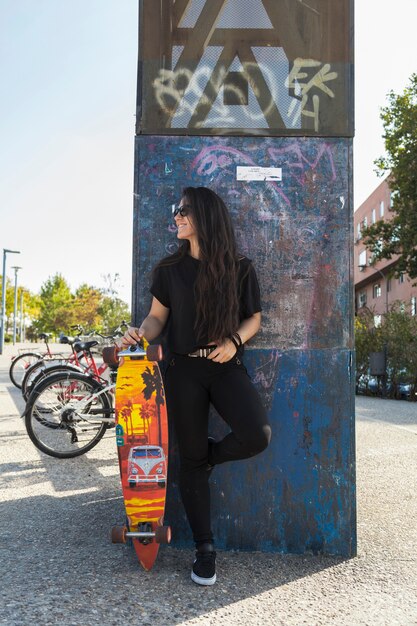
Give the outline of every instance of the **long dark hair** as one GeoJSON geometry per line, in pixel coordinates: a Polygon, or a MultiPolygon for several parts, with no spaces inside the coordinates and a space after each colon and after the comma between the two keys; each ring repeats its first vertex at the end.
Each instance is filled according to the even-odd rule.
{"type": "MultiPolygon", "coordinates": [[[[239,322],[239,287],[238,282],[239,260],[231,217],[223,200],[213,191],[205,187],[186,187],[183,191],[183,197],[191,207],[190,216],[197,233],[200,252],[200,266],[195,285],[196,307],[195,332],[200,341],[206,333],[209,340],[223,340],[237,330],[239,322]]],[[[181,244],[177,253],[171,257],[171,261],[179,260],[189,253],[190,245],[188,240],[181,244]]]]}

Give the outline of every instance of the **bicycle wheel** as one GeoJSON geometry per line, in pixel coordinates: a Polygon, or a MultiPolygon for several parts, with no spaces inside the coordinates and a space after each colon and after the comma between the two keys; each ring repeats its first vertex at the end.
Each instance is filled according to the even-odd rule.
{"type": "Polygon", "coordinates": [[[12,382],[17,388],[21,388],[23,378],[26,372],[30,365],[42,359],[42,355],[38,353],[32,352],[28,352],[20,355],[14,358],[11,364],[9,371],[9,375],[12,382]]]}
{"type": "Polygon", "coordinates": [[[65,372],[69,370],[83,373],[83,370],[75,365],[71,364],[66,360],[46,360],[40,359],[40,360],[32,364],[27,370],[23,378],[21,388],[23,398],[27,401],[30,395],[37,385],[48,376],[54,373],[61,372],[65,372]]]}
{"type": "Polygon", "coordinates": [[[101,439],[106,431],[113,414],[111,398],[102,385],[87,375],[75,372],[61,372],[48,377],[38,385],[30,397],[25,409],[25,423],[28,434],[31,440],[38,449],[51,456],[58,458],[72,458],[85,453],[93,448],[101,439]]]}

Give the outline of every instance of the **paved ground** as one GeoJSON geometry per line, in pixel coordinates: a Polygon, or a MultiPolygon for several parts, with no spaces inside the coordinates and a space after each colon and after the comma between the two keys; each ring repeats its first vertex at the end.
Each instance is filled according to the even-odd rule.
{"type": "Polygon", "coordinates": [[[19,414],[23,406],[18,390],[11,385],[7,371],[12,349],[8,346],[0,360],[0,499],[1,595],[0,624],[15,626],[60,624],[89,626],[254,625],[295,626],[417,625],[417,498],[417,404],[369,398],[357,398],[357,431],[358,557],[350,560],[308,556],[286,556],[255,553],[220,553],[218,560],[218,583],[212,588],[198,588],[188,578],[193,551],[163,548],[154,569],[149,574],[140,569],[131,551],[124,546],[112,546],[109,541],[109,527],[113,521],[124,520],[113,437],[106,438],[90,453],[77,459],[61,461],[42,455],[30,442],[19,414]]]}

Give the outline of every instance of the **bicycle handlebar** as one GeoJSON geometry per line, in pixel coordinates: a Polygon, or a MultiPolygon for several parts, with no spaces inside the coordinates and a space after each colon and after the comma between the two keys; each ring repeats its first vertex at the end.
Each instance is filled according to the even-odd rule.
{"type": "Polygon", "coordinates": [[[122,329],[124,328],[128,329],[128,324],[127,322],[123,320],[118,327],[114,330],[109,335],[105,335],[97,331],[95,331],[92,333],[104,339],[114,339],[123,335],[123,333],[122,329]]]}

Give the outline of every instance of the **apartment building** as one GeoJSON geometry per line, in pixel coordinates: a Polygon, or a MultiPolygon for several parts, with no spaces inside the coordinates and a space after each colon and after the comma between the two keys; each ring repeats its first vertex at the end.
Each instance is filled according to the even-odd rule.
{"type": "Polygon", "coordinates": [[[413,286],[407,274],[403,274],[400,278],[395,278],[392,274],[397,258],[379,261],[374,267],[370,265],[372,254],[364,245],[361,234],[364,227],[368,226],[381,219],[386,220],[392,219],[393,215],[391,211],[392,199],[387,177],[380,184],[354,213],[354,274],[355,296],[355,309],[358,313],[362,307],[367,307],[374,312],[376,323],[380,321],[382,314],[389,310],[391,304],[396,301],[400,301],[404,310],[413,315],[417,315],[417,285],[413,286]]]}

